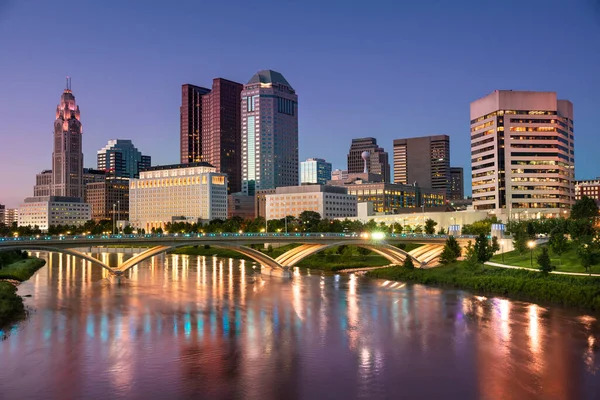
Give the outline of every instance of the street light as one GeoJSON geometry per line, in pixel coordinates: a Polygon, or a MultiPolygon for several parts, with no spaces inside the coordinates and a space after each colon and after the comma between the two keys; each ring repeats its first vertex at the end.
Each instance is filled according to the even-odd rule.
{"type": "Polygon", "coordinates": [[[536,245],[535,241],[532,241],[532,240],[528,242],[527,245],[530,249],[530,264],[532,268],[533,266],[533,249],[534,249],[536,245]]]}
{"type": "Polygon", "coordinates": [[[113,221],[112,234],[116,233],[115,232],[115,213],[116,205],[117,204],[113,203],[113,211],[112,216],[113,221]]]}
{"type": "Polygon", "coordinates": [[[118,214],[117,217],[117,224],[119,220],[120,222],[120,200],[118,200],[117,203],[118,214]]]}

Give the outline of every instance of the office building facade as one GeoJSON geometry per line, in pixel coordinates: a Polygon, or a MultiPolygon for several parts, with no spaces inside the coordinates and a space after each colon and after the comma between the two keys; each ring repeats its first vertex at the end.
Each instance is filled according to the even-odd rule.
{"type": "Polygon", "coordinates": [[[353,217],[357,216],[357,198],[353,195],[349,195],[344,187],[340,187],[320,185],[303,185],[305,186],[283,187],[277,188],[274,194],[270,194],[266,196],[266,214],[268,220],[275,219],[281,219],[287,216],[291,216],[298,217],[303,211],[311,211],[319,213],[322,219],[327,219],[353,217]]]}
{"type": "Polygon", "coordinates": [[[144,229],[149,232],[153,228],[165,228],[165,224],[172,221],[205,222],[215,219],[227,219],[227,175],[216,172],[216,168],[206,163],[194,163],[152,167],[140,173],[139,179],[130,179],[129,208],[131,225],[139,229],[144,229]]]}
{"type": "Polygon", "coordinates": [[[26,198],[19,208],[18,226],[29,226],[33,227],[37,226],[41,231],[47,231],[50,226],[65,225],[70,225],[81,226],[91,219],[91,208],[89,204],[83,202],[82,198],[76,197],[52,196],[42,196],[40,197],[32,197],[26,198]]]}
{"type": "Polygon", "coordinates": [[[217,172],[227,173],[228,177],[229,189],[230,193],[241,192],[241,112],[240,101],[243,84],[220,78],[215,78],[213,82],[211,91],[202,96],[201,149],[201,160],[214,166],[217,172]]]}
{"type": "Polygon", "coordinates": [[[86,203],[90,204],[91,208],[91,217],[94,221],[109,220],[124,221],[129,220],[129,179],[123,178],[110,178],[99,182],[90,183],[86,185],[86,203]]]}
{"type": "Polygon", "coordinates": [[[34,187],[34,197],[46,196],[50,196],[52,192],[53,187],[52,186],[52,181],[53,175],[51,170],[45,170],[40,173],[36,175],[36,183],[34,187]]]}
{"type": "Polygon", "coordinates": [[[407,184],[416,184],[420,187],[444,191],[450,197],[450,140],[448,135],[437,135],[432,136],[419,137],[394,140],[393,144],[394,148],[394,183],[407,184]]]}
{"type": "Polygon", "coordinates": [[[353,139],[351,145],[347,158],[348,162],[348,174],[359,173],[381,174],[383,182],[390,182],[390,167],[388,153],[378,145],[375,138],[370,137],[353,139]],[[368,155],[365,159],[366,152],[368,155]],[[367,169],[365,172],[365,165],[367,169]]]}
{"type": "Polygon", "coordinates": [[[297,186],[299,181],[298,166],[298,97],[290,84],[280,73],[270,70],[263,70],[255,74],[244,86],[242,93],[242,192],[253,196],[257,190],[274,188],[284,186],[297,186]]]}
{"type": "Polygon", "coordinates": [[[202,161],[202,96],[209,93],[210,89],[189,84],[184,84],[182,87],[182,100],[180,110],[180,162],[183,164],[194,163],[202,161]]]}
{"type": "Polygon", "coordinates": [[[228,195],[228,218],[239,217],[245,219],[255,219],[255,197],[246,195],[243,193],[239,192],[237,193],[233,193],[228,195]]]}
{"type": "Polygon", "coordinates": [[[66,87],[61,95],[61,99],[56,111],[56,119],[54,125],[54,149],[52,159],[52,196],[75,197],[83,198],[83,183],[82,179],[83,167],[82,138],[82,125],[80,121],[80,110],[71,89],[70,79],[68,78],[66,87]]]}
{"type": "Polygon", "coordinates": [[[462,167],[450,167],[450,192],[448,198],[450,200],[460,200],[464,199],[464,172],[462,167]]]}
{"type": "Polygon", "coordinates": [[[476,210],[496,210],[510,218],[554,217],[571,208],[575,198],[574,179],[575,154],[574,149],[573,104],[566,100],[558,100],[555,92],[532,92],[503,90],[494,92],[471,103],[470,109],[471,121],[471,155],[473,205],[476,210]]]}
{"type": "Polygon", "coordinates": [[[300,163],[300,184],[316,184],[325,185],[328,181],[332,179],[332,164],[321,158],[310,158],[300,163]]]}
{"type": "Polygon", "coordinates": [[[331,180],[347,180],[348,178],[348,170],[347,170],[335,169],[337,170],[333,170],[331,176],[331,180]]]}
{"type": "Polygon", "coordinates": [[[140,170],[151,167],[151,157],[143,154],[134,146],[131,140],[116,139],[114,140],[109,140],[108,144],[97,152],[97,169],[105,172],[107,177],[126,178],[138,178],[140,170]]]}
{"type": "Polygon", "coordinates": [[[579,180],[575,181],[575,200],[581,200],[581,198],[585,196],[595,200],[596,204],[600,204],[600,178],[590,180],[579,180]]]}

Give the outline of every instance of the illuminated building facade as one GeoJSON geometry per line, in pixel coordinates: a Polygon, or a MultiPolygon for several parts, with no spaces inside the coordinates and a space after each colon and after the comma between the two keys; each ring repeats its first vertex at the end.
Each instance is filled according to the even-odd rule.
{"type": "Polygon", "coordinates": [[[342,187],[319,185],[302,185],[304,186],[283,187],[277,188],[274,194],[266,195],[266,215],[268,220],[275,219],[281,219],[287,216],[292,216],[297,217],[304,211],[313,211],[319,213],[323,219],[328,219],[350,217],[355,217],[357,214],[357,200],[356,196],[348,194],[346,188],[342,187]]]}
{"type": "Polygon", "coordinates": [[[332,179],[332,164],[321,158],[310,158],[300,163],[300,184],[316,184],[325,185],[328,181],[332,179]]]}
{"type": "Polygon", "coordinates": [[[71,89],[70,79],[67,77],[67,85],[62,94],[61,99],[56,111],[56,119],[54,125],[54,148],[52,160],[52,195],[57,196],[83,198],[83,183],[82,179],[83,167],[82,138],[82,125],[80,121],[80,112],[71,89]]]}
{"type": "Polygon", "coordinates": [[[139,171],[151,167],[151,157],[143,154],[134,146],[131,140],[116,139],[114,140],[109,140],[108,144],[97,152],[97,166],[98,170],[105,171],[107,176],[121,178],[135,178],[139,177],[139,171]]]}
{"type": "Polygon", "coordinates": [[[182,164],[193,163],[202,161],[202,96],[209,93],[210,89],[189,84],[184,84],[182,87],[182,101],[180,109],[180,161],[182,164]]]}
{"type": "Polygon", "coordinates": [[[464,199],[464,172],[462,167],[450,167],[450,193],[448,199],[451,200],[460,200],[464,199]]]}
{"type": "Polygon", "coordinates": [[[575,156],[574,150],[573,104],[566,100],[558,100],[555,92],[532,92],[503,90],[494,92],[471,103],[471,157],[473,206],[477,210],[493,210],[510,218],[533,218],[557,216],[571,207],[575,200],[574,177],[575,156]]]}
{"type": "Polygon", "coordinates": [[[123,178],[109,178],[101,182],[89,183],[86,186],[86,201],[91,207],[91,219],[96,221],[113,219],[113,215],[117,221],[129,220],[129,179],[123,178]]]}
{"type": "Polygon", "coordinates": [[[216,172],[216,168],[209,164],[201,162],[195,163],[152,167],[140,173],[139,179],[130,179],[129,205],[130,221],[134,227],[148,231],[154,228],[164,228],[166,223],[174,221],[186,221],[192,223],[200,221],[205,222],[215,219],[227,219],[227,175],[216,172]]]}
{"type": "Polygon", "coordinates": [[[594,200],[598,204],[600,204],[600,179],[598,178],[593,180],[581,180],[575,181],[575,200],[580,200],[584,196],[588,197],[594,200]]]}
{"type": "Polygon", "coordinates": [[[298,163],[298,97],[288,81],[280,73],[270,70],[264,70],[257,73],[245,84],[241,95],[242,125],[242,192],[253,196],[257,190],[275,188],[283,186],[295,186],[299,184],[298,163]]]}
{"type": "Polygon", "coordinates": [[[388,153],[377,144],[377,139],[370,137],[365,138],[360,138],[352,139],[351,146],[347,158],[348,174],[354,174],[367,172],[371,174],[380,174],[383,182],[390,182],[390,167],[388,153]],[[364,151],[370,154],[366,161],[367,167],[367,171],[365,171],[365,159],[363,159],[363,155],[364,151]]]}
{"type": "Polygon", "coordinates": [[[91,219],[91,207],[80,198],[76,197],[52,196],[43,196],[39,197],[32,197],[26,198],[19,208],[18,226],[37,226],[43,231],[47,231],[49,226],[64,225],[74,225],[79,226],[84,224],[91,219]]]}

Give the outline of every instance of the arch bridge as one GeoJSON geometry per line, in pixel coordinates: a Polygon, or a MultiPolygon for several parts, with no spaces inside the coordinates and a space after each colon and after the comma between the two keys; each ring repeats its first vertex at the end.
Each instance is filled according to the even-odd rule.
{"type": "MultiPolygon", "coordinates": [[[[44,236],[13,238],[0,238],[0,251],[13,250],[29,250],[48,251],[74,255],[106,269],[114,275],[121,275],[134,266],[157,255],[182,247],[206,245],[233,250],[256,261],[262,266],[261,271],[265,274],[286,277],[291,276],[290,269],[305,258],[334,246],[351,245],[365,248],[386,258],[393,264],[402,264],[407,257],[411,257],[416,267],[425,268],[436,266],[448,236],[444,235],[370,234],[309,233],[269,234],[265,233],[245,234],[223,233],[221,234],[192,234],[118,235],[44,236]],[[110,245],[126,245],[132,247],[148,247],[148,249],[125,261],[116,267],[112,267],[86,253],[85,248],[112,246],[110,245]],[[255,244],[290,244],[291,242],[300,245],[275,258],[248,246],[255,244]],[[402,243],[412,243],[422,245],[408,252],[395,246],[402,243]]],[[[469,241],[475,240],[470,236],[456,236],[462,247],[469,241]]]]}

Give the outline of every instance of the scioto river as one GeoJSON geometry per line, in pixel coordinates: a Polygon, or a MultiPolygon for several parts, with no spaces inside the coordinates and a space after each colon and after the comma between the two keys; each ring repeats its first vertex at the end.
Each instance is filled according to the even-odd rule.
{"type": "MultiPolygon", "coordinates": [[[[18,289],[32,312],[28,319],[0,333],[0,399],[392,399],[600,399],[600,316],[504,299],[478,297],[466,292],[368,279],[351,275],[322,274],[319,270],[296,270],[292,281],[254,275],[251,263],[230,259],[176,255],[162,255],[131,269],[119,284],[97,267],[68,255],[38,253],[49,262],[18,289]]],[[[129,256],[102,254],[105,261],[116,262],[107,258],[129,256]]]]}

